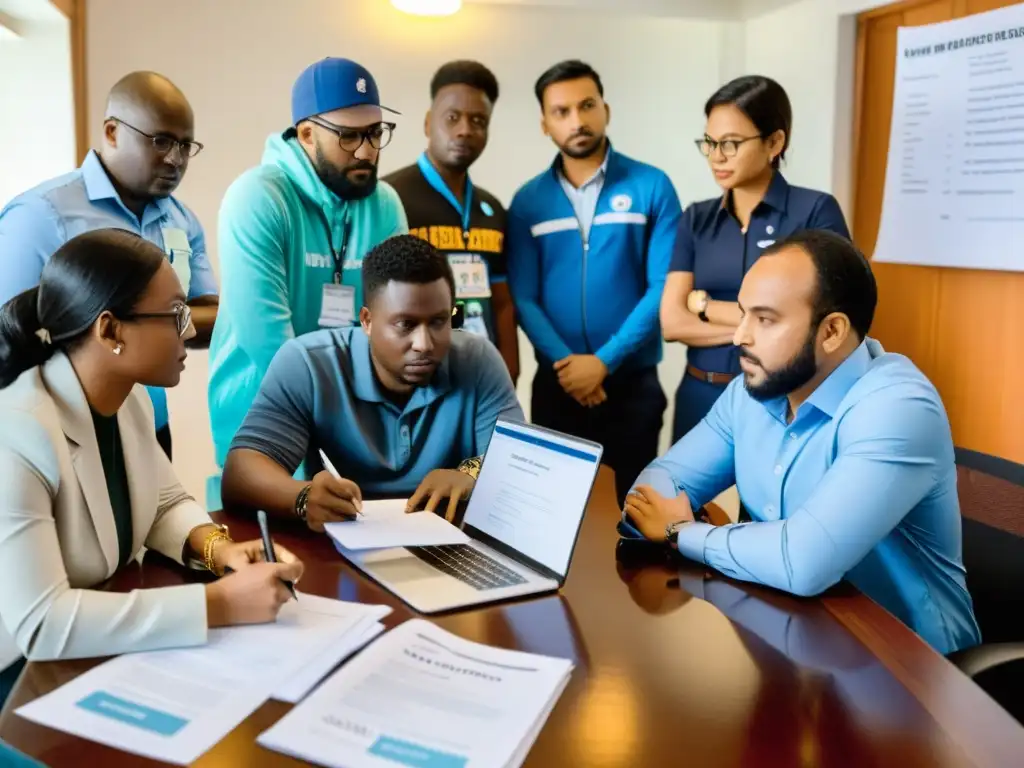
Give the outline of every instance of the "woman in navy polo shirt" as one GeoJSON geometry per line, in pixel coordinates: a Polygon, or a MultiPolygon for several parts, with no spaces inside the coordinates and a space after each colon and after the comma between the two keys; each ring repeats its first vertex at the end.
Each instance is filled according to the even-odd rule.
{"type": "Polygon", "coordinates": [[[664,339],[688,345],[687,369],[676,395],[673,441],[678,440],[701,421],[732,378],[739,374],[738,350],[731,341],[741,318],[737,298],[742,279],[764,248],[801,229],[828,229],[849,238],[848,229],[837,201],[828,193],[789,185],[778,170],[790,140],[792,116],[790,102],[782,86],[767,77],[751,75],[735,79],[720,88],[705,104],[706,124],[704,136],[695,141],[724,192],[724,196],[691,204],[682,216],[660,311],[664,339]]]}

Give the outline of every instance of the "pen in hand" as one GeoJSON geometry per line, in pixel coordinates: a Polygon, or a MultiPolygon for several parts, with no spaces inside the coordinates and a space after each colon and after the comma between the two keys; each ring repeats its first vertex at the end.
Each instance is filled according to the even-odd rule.
{"type": "MultiPolygon", "coordinates": [[[[266,513],[262,510],[257,510],[257,517],[262,536],[265,560],[269,563],[277,563],[276,557],[269,532],[266,513]]],[[[293,597],[297,600],[297,595],[293,583],[283,579],[281,581],[286,585],[293,597]]]]}
{"type": "MultiPolygon", "coordinates": [[[[342,480],[342,477],[322,449],[318,449],[318,452],[325,470],[336,480],[342,480]]],[[[356,498],[351,500],[358,515],[363,515],[361,508],[361,500],[356,498]]]]}

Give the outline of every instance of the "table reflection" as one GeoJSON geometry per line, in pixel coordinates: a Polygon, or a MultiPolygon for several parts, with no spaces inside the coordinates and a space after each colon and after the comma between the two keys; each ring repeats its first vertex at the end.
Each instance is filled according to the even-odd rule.
{"type": "MultiPolygon", "coordinates": [[[[647,613],[669,614],[696,598],[710,604],[733,625],[747,655],[759,673],[759,683],[750,706],[741,764],[790,766],[813,765],[877,765],[879,756],[894,749],[908,748],[908,765],[926,765],[946,748],[933,722],[889,671],[816,601],[799,599],[770,589],[739,584],[675,557],[671,562],[649,553],[617,558],[617,571],[634,602],[647,613]]],[[[689,652],[714,655],[716,647],[703,647],[689,652]]]]}
{"type": "Polygon", "coordinates": [[[595,766],[619,766],[631,764],[640,747],[639,743],[646,726],[642,721],[641,693],[636,682],[621,670],[603,666],[587,679],[585,687],[576,699],[572,736],[574,760],[567,761],[566,766],[575,762],[595,766]]]}
{"type": "Polygon", "coordinates": [[[570,605],[563,596],[559,595],[508,605],[501,610],[515,640],[515,647],[527,652],[572,660],[576,668],[573,675],[583,673],[589,665],[589,659],[585,643],[570,605]]]}

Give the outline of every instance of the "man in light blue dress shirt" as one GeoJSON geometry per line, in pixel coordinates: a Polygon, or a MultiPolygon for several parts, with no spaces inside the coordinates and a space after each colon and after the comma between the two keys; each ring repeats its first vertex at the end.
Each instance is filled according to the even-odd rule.
{"type": "MultiPolygon", "coordinates": [[[[171,196],[186,172],[189,159],[203,148],[194,138],[194,120],[191,107],[179,89],[162,76],[149,72],[134,72],[121,79],[110,92],[100,151],[90,151],[79,169],[46,182],[14,198],[0,212],[0,305],[38,284],[43,265],[56,250],[73,236],[96,229],[114,227],[134,232],[164,249],[188,296],[199,343],[208,342],[217,313],[217,284],[208,258],[203,229],[197,218],[185,205],[171,196]]],[[[163,389],[151,388],[158,437],[169,457],[171,452],[166,395],[163,389]]]]}
{"type": "Polygon", "coordinates": [[[868,335],[878,296],[870,265],[848,240],[827,231],[804,231],[766,250],[744,279],[738,299],[744,316],[735,336],[744,375],[731,383],[703,421],[640,475],[626,500],[622,533],[670,543],[683,555],[737,579],[767,585],[801,596],[817,595],[844,578],[908,625],[936,649],[945,654],[980,643],[961,555],[961,527],[952,436],[943,405],[935,388],[907,357],[888,353],[868,335]],[[716,527],[694,520],[693,511],[735,483],[752,522],[716,527]]]}

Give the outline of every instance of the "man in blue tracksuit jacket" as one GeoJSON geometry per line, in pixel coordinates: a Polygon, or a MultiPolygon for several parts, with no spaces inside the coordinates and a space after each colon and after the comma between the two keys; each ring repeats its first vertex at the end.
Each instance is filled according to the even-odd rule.
{"type": "Polygon", "coordinates": [[[534,89],[541,106],[544,131],[561,150],[552,167],[520,188],[509,209],[506,242],[509,285],[521,325],[537,352],[538,368],[532,389],[532,422],[599,442],[605,447],[603,461],[615,471],[619,503],[648,461],[655,459],[666,400],[655,371],[662,354],[658,310],[682,209],[666,173],[613,151],[604,133],[610,116],[599,75],[585,63],[573,60],[555,65],[539,78],[534,89]]]}

